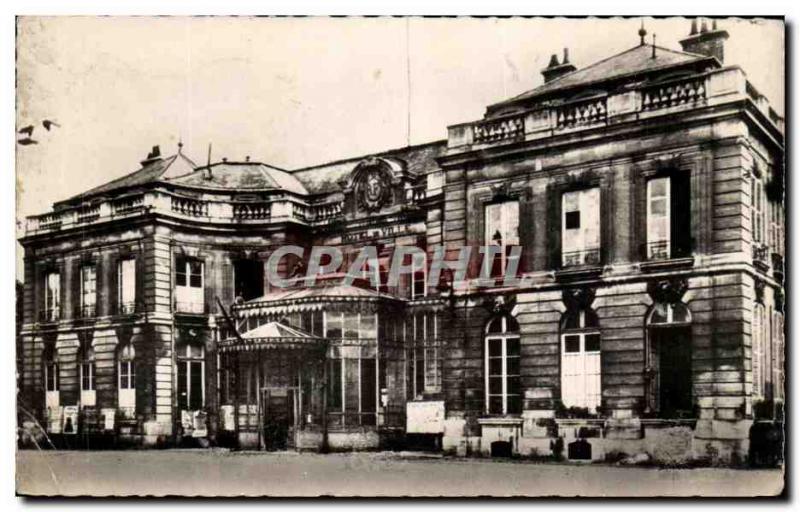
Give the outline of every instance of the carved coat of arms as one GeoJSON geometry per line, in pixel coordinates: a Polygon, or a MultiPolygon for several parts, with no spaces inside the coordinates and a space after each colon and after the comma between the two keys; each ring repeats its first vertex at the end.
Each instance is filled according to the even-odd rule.
{"type": "Polygon", "coordinates": [[[391,190],[389,181],[386,175],[380,168],[376,166],[368,169],[362,174],[357,186],[357,198],[359,209],[369,212],[377,211],[390,203],[390,196],[391,190]]]}

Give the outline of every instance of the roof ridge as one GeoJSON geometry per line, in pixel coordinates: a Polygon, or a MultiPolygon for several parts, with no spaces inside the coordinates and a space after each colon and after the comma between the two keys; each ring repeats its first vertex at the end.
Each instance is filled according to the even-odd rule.
{"type": "MultiPolygon", "coordinates": [[[[699,59],[710,59],[714,58],[705,55],[687,52],[653,44],[640,44],[632,47],[591,63],[584,67],[579,68],[564,74],[555,79],[523,92],[512,97],[489,105],[488,109],[509,104],[549,92],[559,90],[563,82],[580,74],[588,74],[593,69],[612,60],[637,51],[643,49],[650,49],[654,47],[658,50],[675,56],[684,57],[696,60],[699,59]]],[[[565,87],[570,87],[579,84],[565,85],[565,87]]]]}
{"type": "Polygon", "coordinates": [[[507,103],[526,96],[531,92],[547,84],[552,84],[560,81],[577,73],[582,72],[619,56],[635,50],[641,47],[641,44],[614,54],[587,65],[564,74],[553,80],[544,83],[534,88],[534,89],[523,92],[506,100],[502,101],[498,103],[507,103]]]}

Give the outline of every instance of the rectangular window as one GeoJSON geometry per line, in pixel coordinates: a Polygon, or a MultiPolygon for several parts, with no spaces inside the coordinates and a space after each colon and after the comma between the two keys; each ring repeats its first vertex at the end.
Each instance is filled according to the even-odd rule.
{"type": "Polygon", "coordinates": [[[764,188],[760,179],[754,176],[751,181],[751,212],[752,236],[754,243],[765,243],[764,204],[764,188]]]}
{"type": "Polygon", "coordinates": [[[119,364],[119,389],[135,389],[135,365],[134,361],[121,361],[119,364]]]}
{"type": "Polygon", "coordinates": [[[60,383],[59,366],[54,360],[47,360],[44,368],[45,376],[45,387],[46,391],[45,396],[45,405],[49,408],[57,408],[60,404],[60,395],[59,391],[60,387],[60,383]]]}
{"type": "Polygon", "coordinates": [[[647,259],[668,259],[670,255],[670,217],[670,181],[668,177],[650,179],[647,183],[647,259]]]}
{"type": "Polygon", "coordinates": [[[485,359],[486,377],[486,409],[489,414],[520,414],[522,407],[520,384],[520,339],[516,336],[486,337],[485,359]]]}
{"type": "Polygon", "coordinates": [[[601,402],[601,367],[600,336],[599,332],[578,332],[562,335],[561,376],[561,393],[564,406],[585,408],[594,413],[601,402]]]}
{"type": "Polygon", "coordinates": [[[202,409],[204,401],[204,394],[203,375],[204,365],[203,361],[186,361],[178,361],[179,408],[182,410],[189,410],[193,411],[202,409]]]}
{"type": "Polygon", "coordinates": [[[484,211],[485,223],[485,234],[484,243],[485,247],[500,246],[500,253],[493,261],[489,260],[485,261],[484,266],[488,265],[489,275],[496,278],[504,275],[511,247],[519,245],[519,202],[514,200],[497,203],[487,204],[484,211]]]}
{"type": "Polygon", "coordinates": [[[81,390],[84,391],[95,390],[95,362],[85,362],[81,364],[81,390]]]}
{"type": "Polygon", "coordinates": [[[334,313],[324,312],[324,337],[333,340],[342,340],[332,344],[333,356],[328,359],[328,406],[330,426],[355,426],[376,425],[378,378],[377,356],[374,345],[377,341],[378,334],[377,315],[365,313],[334,313]]]}
{"type": "Polygon", "coordinates": [[[765,320],[765,307],[759,303],[754,306],[751,329],[752,330],[751,339],[751,358],[752,378],[753,396],[760,398],[764,398],[764,382],[765,378],[764,363],[764,348],[767,326],[765,320]]]}
{"type": "Polygon", "coordinates": [[[328,406],[329,410],[334,412],[342,410],[342,361],[338,358],[330,358],[328,361],[329,366],[328,371],[328,406]]]}
{"type": "Polygon", "coordinates": [[[238,300],[246,301],[261,297],[264,293],[264,267],[262,262],[257,260],[239,260],[234,262],[233,266],[234,278],[234,297],[238,300]]]}
{"type": "Polygon", "coordinates": [[[94,317],[96,313],[96,267],[93,265],[85,265],[81,267],[81,317],[87,318],[94,317]]]}
{"type": "Polygon", "coordinates": [[[597,186],[589,189],[566,192],[562,196],[562,263],[563,267],[586,265],[596,265],[600,263],[600,190],[597,186]]]}
{"type": "Polygon", "coordinates": [[[650,260],[656,260],[685,257],[691,256],[692,246],[691,224],[690,173],[683,171],[673,172],[670,176],[651,178],[647,183],[647,196],[646,257],[650,260]]]}
{"type": "Polygon", "coordinates": [[[412,259],[413,271],[413,277],[411,283],[411,300],[426,296],[426,270],[424,262],[417,262],[412,259]]]}
{"type": "Polygon", "coordinates": [[[441,390],[441,362],[438,318],[435,313],[419,313],[410,316],[408,330],[409,340],[412,345],[409,371],[411,378],[407,384],[413,397],[424,393],[435,393],[441,390]]]}
{"type": "Polygon", "coordinates": [[[127,418],[135,418],[136,402],[135,377],[135,362],[131,359],[119,361],[118,366],[118,407],[123,416],[127,418]]]}
{"type": "Polygon", "coordinates": [[[785,344],[784,337],[783,314],[774,311],[773,316],[774,347],[773,356],[773,382],[774,396],[775,400],[784,400],[783,384],[784,368],[784,356],[785,344]]]}
{"type": "Polygon", "coordinates": [[[176,282],[176,309],[182,312],[203,314],[205,310],[204,285],[204,262],[190,258],[177,258],[176,263],[175,284],[176,282]]]}
{"type": "Polygon", "coordinates": [[[131,258],[128,258],[118,261],[117,277],[118,299],[118,310],[119,314],[131,314],[135,312],[135,266],[136,260],[131,258]]]}
{"type": "Polygon", "coordinates": [[[48,362],[45,366],[45,373],[46,391],[51,392],[55,392],[59,391],[60,387],[60,379],[58,369],[58,364],[54,362],[48,362]]]}
{"type": "Polygon", "coordinates": [[[60,319],[60,273],[53,271],[55,272],[48,272],[45,277],[45,300],[44,321],[54,321],[60,319]]]}
{"type": "Polygon", "coordinates": [[[92,407],[96,405],[95,376],[95,362],[92,360],[81,362],[80,367],[80,378],[81,382],[80,387],[81,391],[80,398],[80,405],[83,407],[92,407]]]}

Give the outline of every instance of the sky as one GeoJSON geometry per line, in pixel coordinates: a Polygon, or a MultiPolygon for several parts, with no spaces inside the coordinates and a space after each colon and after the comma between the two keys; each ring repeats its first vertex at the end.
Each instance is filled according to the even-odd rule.
{"type": "MultiPolygon", "coordinates": [[[[579,68],[637,45],[642,19],[649,38],[655,33],[657,45],[680,50],[678,41],[689,34],[690,20],[683,18],[652,19],[392,18],[106,17],[20,17],[17,28],[17,129],[34,123],[36,145],[16,146],[17,236],[22,236],[25,216],[47,212],[58,201],[138,169],[150,148],[159,144],[163,156],[173,154],[182,140],[184,154],[203,164],[211,143],[213,160],[255,160],[290,169],[446,138],[446,126],[482,118],[486,106],[539,86],[550,55],[569,47],[570,61],[579,68]],[[55,120],[60,126],[48,132],[40,127],[43,119],[55,120]]],[[[725,65],[741,65],[751,81],[781,115],[784,110],[784,32],[780,20],[725,19],[717,23],[731,34],[725,46],[725,65]]],[[[17,277],[21,279],[21,247],[17,244],[17,277]]]]}

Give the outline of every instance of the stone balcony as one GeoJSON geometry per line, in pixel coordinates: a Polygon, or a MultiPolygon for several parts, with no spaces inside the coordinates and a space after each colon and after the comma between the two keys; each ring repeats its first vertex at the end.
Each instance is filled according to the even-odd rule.
{"type": "Polygon", "coordinates": [[[231,226],[291,222],[312,225],[328,223],[342,215],[344,205],[340,202],[308,203],[302,199],[282,197],[272,200],[241,202],[220,199],[212,196],[192,197],[161,190],[156,190],[105,200],[29,217],[26,224],[26,236],[70,230],[123,219],[129,220],[148,213],[179,220],[231,226]]]}
{"type": "Polygon", "coordinates": [[[769,105],[766,99],[747,80],[741,69],[737,67],[727,67],[696,75],[653,83],[638,84],[627,90],[613,94],[597,93],[567,101],[551,100],[519,113],[455,125],[448,127],[448,153],[453,154],[508,144],[540,140],[554,136],[610,126],[620,123],[670,115],[689,110],[745,100],[749,101],[779,133],[783,133],[784,121],[769,105]]]}
{"type": "MultiPolygon", "coordinates": [[[[230,226],[269,224],[285,222],[291,222],[312,226],[323,226],[342,218],[345,204],[341,201],[330,201],[310,202],[303,198],[282,196],[270,200],[252,201],[233,201],[209,195],[201,196],[190,196],[163,190],[154,190],[146,192],[117,197],[33,216],[26,218],[26,237],[69,230],[124,219],[129,220],[145,214],[153,214],[178,220],[230,226]]],[[[423,204],[430,193],[423,187],[416,186],[406,190],[406,204],[413,205],[423,204]]]]}

